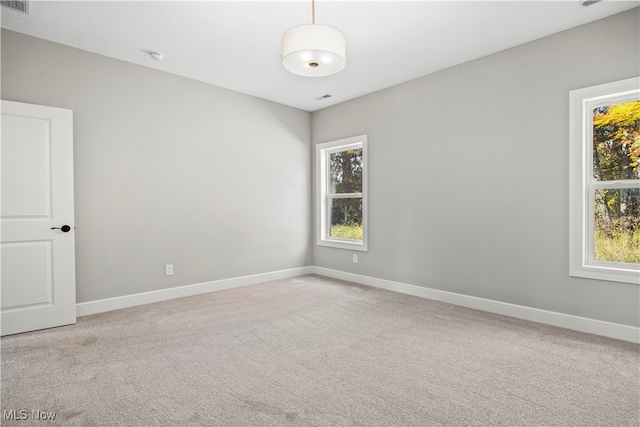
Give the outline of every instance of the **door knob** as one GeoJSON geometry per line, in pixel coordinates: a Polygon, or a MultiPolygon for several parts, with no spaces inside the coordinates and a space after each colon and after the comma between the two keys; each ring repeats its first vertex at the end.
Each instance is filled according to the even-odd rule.
{"type": "Polygon", "coordinates": [[[68,225],[64,225],[61,227],[53,227],[50,229],[60,229],[61,231],[66,233],[67,232],[71,230],[71,227],[68,225]]]}

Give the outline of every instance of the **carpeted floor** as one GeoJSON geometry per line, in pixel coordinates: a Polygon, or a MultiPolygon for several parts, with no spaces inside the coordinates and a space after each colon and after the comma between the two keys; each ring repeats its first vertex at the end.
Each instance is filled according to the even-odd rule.
{"type": "Polygon", "coordinates": [[[355,426],[638,426],[640,422],[640,345],[509,318],[317,276],[303,276],[259,285],[184,298],[79,318],[76,325],[6,337],[1,339],[1,400],[3,425],[121,426],[355,426]],[[34,411],[55,412],[54,422],[37,420],[34,411]]]}

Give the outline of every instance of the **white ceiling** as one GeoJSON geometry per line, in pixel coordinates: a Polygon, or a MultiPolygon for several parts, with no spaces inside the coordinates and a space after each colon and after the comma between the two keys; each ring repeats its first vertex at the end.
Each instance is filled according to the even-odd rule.
{"type": "Polygon", "coordinates": [[[29,15],[1,7],[1,27],[18,32],[201,81],[309,111],[313,111],[398,84],[437,71],[636,7],[640,2],[635,0],[616,1],[606,0],[587,7],[581,6],[580,0],[526,1],[340,1],[316,0],[316,23],[335,27],[345,34],[347,41],[347,64],[344,70],[333,76],[312,78],[293,75],[284,70],[280,61],[280,44],[283,33],[291,27],[311,23],[311,0],[269,1],[46,1],[29,2],[29,15]],[[166,58],[158,63],[149,57],[148,51],[162,52],[166,58]],[[334,96],[320,101],[315,99],[326,94],[334,96]]]}

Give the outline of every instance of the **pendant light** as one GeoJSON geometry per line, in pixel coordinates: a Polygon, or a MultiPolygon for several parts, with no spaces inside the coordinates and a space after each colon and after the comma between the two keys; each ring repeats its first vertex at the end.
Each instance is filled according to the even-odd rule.
{"type": "Polygon", "coordinates": [[[311,77],[319,77],[334,74],[342,70],[346,63],[346,41],[344,35],[336,29],[328,26],[315,24],[315,0],[312,0],[312,24],[302,25],[289,29],[282,37],[282,52],[281,57],[284,68],[294,74],[311,77]]]}

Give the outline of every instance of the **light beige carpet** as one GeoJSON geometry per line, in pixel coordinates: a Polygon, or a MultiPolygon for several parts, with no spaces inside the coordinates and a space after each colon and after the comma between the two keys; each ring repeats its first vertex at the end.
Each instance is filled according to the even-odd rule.
{"type": "Polygon", "coordinates": [[[207,294],[79,318],[77,325],[1,338],[3,425],[121,426],[437,426],[636,426],[640,424],[640,345],[523,321],[316,276],[302,277],[207,294]],[[54,422],[33,420],[33,410],[56,413],[54,422]],[[23,410],[27,420],[5,420],[23,410]]]}

